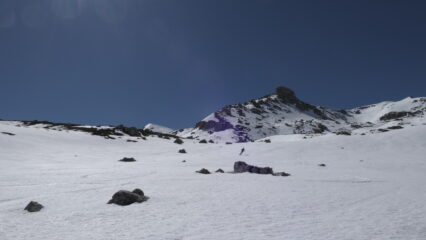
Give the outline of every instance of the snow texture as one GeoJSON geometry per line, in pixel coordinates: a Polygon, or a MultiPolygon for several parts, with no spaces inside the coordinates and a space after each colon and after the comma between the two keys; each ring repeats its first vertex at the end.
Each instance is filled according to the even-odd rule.
{"type": "MultiPolygon", "coordinates": [[[[91,135],[87,132],[47,129],[40,125],[26,126],[17,122],[0,121],[0,240],[66,240],[85,239],[98,240],[135,239],[215,239],[362,240],[388,240],[393,239],[416,240],[426,239],[426,127],[421,117],[416,117],[402,129],[347,136],[328,133],[321,135],[294,134],[268,137],[272,143],[259,141],[227,145],[223,142],[212,144],[199,144],[197,140],[185,140],[184,146],[188,154],[179,154],[180,145],[156,136],[148,136],[146,140],[125,136],[109,139],[91,135]],[[150,201],[126,206],[108,205],[107,202],[117,190],[140,188],[150,197],[150,201]],[[292,173],[288,178],[246,173],[230,174],[235,161],[243,161],[256,166],[271,166],[274,170],[292,173]],[[37,201],[45,206],[40,212],[32,213],[23,210],[29,201],[37,201]],[[221,167],[226,173],[199,174],[194,171],[205,168],[212,172],[221,167]],[[124,157],[135,157],[138,162],[126,163],[116,161],[124,157]],[[240,157],[239,152],[244,146],[245,151],[240,157]],[[129,144],[126,139],[138,140],[129,144]],[[327,167],[318,167],[322,162],[327,167]]],[[[412,104],[413,99],[405,99],[401,102],[377,104],[360,110],[361,114],[351,114],[353,121],[379,123],[388,126],[378,118],[391,111],[407,110],[405,104],[412,104]]],[[[307,119],[312,117],[288,107],[307,119]]],[[[277,133],[284,134],[287,130],[281,127],[277,133]]],[[[249,131],[251,138],[256,132],[249,131]]]]}

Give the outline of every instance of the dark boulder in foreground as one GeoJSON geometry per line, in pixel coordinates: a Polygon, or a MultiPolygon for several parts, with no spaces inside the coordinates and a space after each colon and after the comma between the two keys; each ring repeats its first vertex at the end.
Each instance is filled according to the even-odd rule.
{"type": "Polygon", "coordinates": [[[121,159],[118,161],[125,162],[134,162],[137,160],[134,158],[129,158],[125,157],[121,159]]]}
{"type": "Polygon", "coordinates": [[[219,169],[214,172],[218,173],[224,173],[224,170],[223,170],[219,168],[219,169]]]}
{"type": "Polygon", "coordinates": [[[122,206],[126,206],[135,203],[140,203],[145,201],[149,198],[145,196],[143,191],[140,189],[136,189],[131,192],[126,190],[121,190],[117,192],[113,195],[111,200],[107,203],[110,204],[116,204],[122,206]]]}
{"type": "Polygon", "coordinates": [[[261,174],[273,174],[273,169],[269,167],[260,167],[249,165],[246,163],[242,161],[238,161],[234,163],[234,172],[237,173],[241,173],[245,172],[261,174]]]}
{"type": "Polygon", "coordinates": [[[177,152],[182,153],[187,153],[185,149],[181,149],[177,152]]]}
{"type": "Polygon", "coordinates": [[[41,210],[44,206],[38,203],[39,202],[31,201],[25,208],[24,210],[27,210],[29,212],[37,212],[41,210]]]}
{"type": "Polygon", "coordinates": [[[210,173],[207,169],[203,168],[195,172],[202,174],[210,174],[210,173]]]}

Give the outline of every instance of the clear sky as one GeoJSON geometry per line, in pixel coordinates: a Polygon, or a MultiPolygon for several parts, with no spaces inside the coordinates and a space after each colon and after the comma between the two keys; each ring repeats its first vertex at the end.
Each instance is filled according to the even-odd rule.
{"type": "Polygon", "coordinates": [[[122,124],[141,127],[150,122],[161,124],[174,128],[190,127],[210,113],[226,105],[245,101],[271,93],[279,85],[291,87],[301,99],[313,104],[336,108],[348,108],[388,100],[398,100],[408,96],[426,96],[426,1],[406,0],[338,0],[334,1],[274,0],[0,0],[0,119],[44,120],[90,124],[122,124]]]}

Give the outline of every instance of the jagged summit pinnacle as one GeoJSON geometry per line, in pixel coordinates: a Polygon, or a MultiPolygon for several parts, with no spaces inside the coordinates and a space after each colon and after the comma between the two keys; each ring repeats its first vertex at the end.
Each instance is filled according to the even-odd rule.
{"type": "Polygon", "coordinates": [[[277,87],[275,92],[278,97],[282,100],[284,101],[282,102],[294,103],[300,100],[295,96],[295,95],[294,91],[289,88],[282,86],[278,86],[280,87],[277,87]]]}

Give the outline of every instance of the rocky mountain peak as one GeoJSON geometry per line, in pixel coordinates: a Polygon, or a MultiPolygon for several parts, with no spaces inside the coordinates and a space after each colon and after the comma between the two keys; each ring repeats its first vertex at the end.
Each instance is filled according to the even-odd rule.
{"type": "Polygon", "coordinates": [[[295,95],[294,91],[289,88],[282,86],[278,86],[280,87],[277,87],[275,92],[279,99],[286,103],[295,103],[299,101],[300,101],[295,95]]]}
{"type": "Polygon", "coordinates": [[[344,133],[348,135],[381,132],[402,128],[402,125],[408,125],[414,122],[423,123],[426,110],[426,98],[409,98],[396,102],[384,102],[347,110],[338,110],[309,104],[297,98],[295,92],[288,87],[278,86],[274,93],[239,104],[228,105],[211,114],[196,124],[195,128],[185,129],[175,132],[178,136],[199,139],[207,139],[217,142],[223,141],[230,142],[242,142],[253,141],[270,136],[277,135],[301,134],[344,133]]]}

